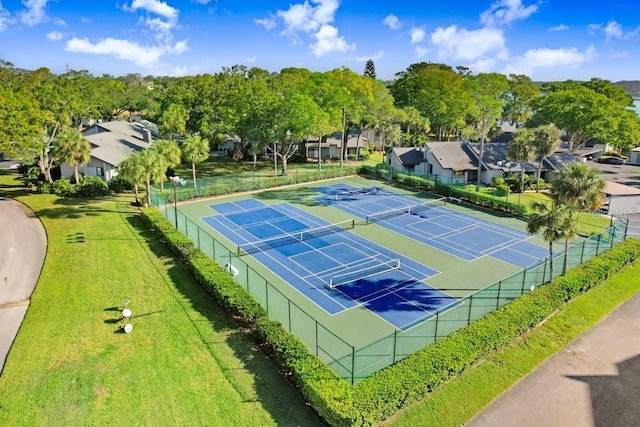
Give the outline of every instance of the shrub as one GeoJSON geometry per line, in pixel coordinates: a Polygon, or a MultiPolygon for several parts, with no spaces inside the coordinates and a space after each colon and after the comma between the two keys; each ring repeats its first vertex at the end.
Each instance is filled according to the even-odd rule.
{"type": "Polygon", "coordinates": [[[107,196],[109,193],[109,189],[105,181],[98,177],[90,176],[85,176],[79,184],[76,184],[76,195],[80,197],[98,197],[107,196]]]}
{"type": "Polygon", "coordinates": [[[76,190],[76,186],[72,184],[69,178],[64,177],[55,181],[52,186],[52,192],[60,196],[73,196],[76,190]]]}
{"type": "Polygon", "coordinates": [[[114,177],[109,184],[109,188],[112,192],[119,193],[132,190],[133,186],[127,181],[118,176],[114,177]]]}

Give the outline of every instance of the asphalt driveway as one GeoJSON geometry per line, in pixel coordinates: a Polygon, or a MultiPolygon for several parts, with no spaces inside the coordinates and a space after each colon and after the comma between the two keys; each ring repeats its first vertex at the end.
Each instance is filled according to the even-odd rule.
{"type": "Polygon", "coordinates": [[[47,246],[47,236],[42,224],[32,211],[22,204],[11,199],[0,198],[0,350],[0,373],[4,365],[6,358],[28,308],[30,297],[38,280],[45,258],[47,246]]]}

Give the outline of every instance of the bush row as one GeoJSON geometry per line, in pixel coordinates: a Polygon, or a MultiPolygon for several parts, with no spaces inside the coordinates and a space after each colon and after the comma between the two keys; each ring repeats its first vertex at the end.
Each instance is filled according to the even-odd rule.
{"type": "Polygon", "coordinates": [[[226,270],[196,248],[188,237],[175,229],[156,209],[141,209],[142,215],[148,225],[161,235],[170,249],[181,262],[188,269],[203,288],[208,291],[221,306],[237,320],[252,331],[259,341],[268,351],[283,373],[288,376],[304,397],[331,426],[345,424],[345,420],[358,419],[352,403],[350,385],[340,378],[324,363],[309,351],[296,336],[286,331],[280,323],[267,318],[267,313],[253,297],[232,278],[226,270]]]}
{"type": "Polygon", "coordinates": [[[109,188],[104,180],[98,177],[92,176],[82,176],[78,183],[72,183],[70,179],[65,177],[59,179],[53,182],[54,183],[43,182],[39,184],[39,192],[43,194],[54,194],[67,197],[103,197],[109,195],[109,188]]]}
{"type": "MultiPolygon", "coordinates": [[[[354,175],[360,170],[360,166],[345,166],[341,168],[332,167],[324,169],[320,171],[311,171],[307,173],[292,173],[286,176],[270,177],[257,177],[254,179],[246,176],[237,179],[200,186],[197,191],[193,188],[180,188],[176,189],[176,197],[177,201],[182,201],[189,200],[200,197],[208,197],[224,195],[241,192],[260,190],[270,188],[287,185],[317,181],[319,180],[354,175]]],[[[165,185],[166,196],[169,202],[173,202],[173,193],[165,185]]]]}
{"type": "Polygon", "coordinates": [[[525,215],[525,210],[521,205],[494,198],[487,194],[467,191],[466,189],[451,185],[441,183],[421,177],[402,174],[397,174],[394,178],[397,182],[411,187],[435,193],[444,196],[456,198],[475,205],[521,217],[525,215]]]}
{"type": "Polygon", "coordinates": [[[640,241],[631,239],[573,269],[565,276],[557,278],[552,285],[544,286],[520,298],[462,329],[424,348],[416,353],[352,386],[346,383],[307,349],[298,338],[289,333],[277,322],[268,319],[265,311],[222,267],[195,248],[190,240],[171,226],[156,209],[142,209],[143,215],[151,226],[163,235],[170,248],[187,267],[202,286],[210,292],[218,303],[250,329],[270,353],[283,372],[288,376],[304,397],[330,425],[371,425],[384,420],[401,408],[423,398],[432,390],[455,377],[543,320],[560,308],[568,300],[598,284],[640,256],[640,241]]]}
{"type": "Polygon", "coordinates": [[[488,356],[494,351],[505,346],[531,328],[535,326],[559,309],[568,301],[591,288],[598,285],[625,266],[640,257],[640,240],[630,239],[573,269],[564,276],[557,278],[552,284],[543,286],[528,294],[519,298],[464,328],[430,345],[392,366],[354,385],[353,399],[357,410],[368,424],[384,420],[401,408],[425,397],[430,392],[488,356]]]}

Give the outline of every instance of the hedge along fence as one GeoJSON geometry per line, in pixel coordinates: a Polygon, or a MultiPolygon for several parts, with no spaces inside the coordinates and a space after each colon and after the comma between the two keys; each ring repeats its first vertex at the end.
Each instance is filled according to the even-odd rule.
{"type": "Polygon", "coordinates": [[[400,409],[427,396],[429,392],[460,374],[498,349],[504,347],[562,307],[567,301],[597,285],[640,256],[640,241],[635,239],[628,240],[571,270],[564,276],[556,278],[553,284],[541,287],[460,330],[424,348],[416,353],[352,386],[339,377],[317,357],[309,352],[302,342],[283,328],[279,323],[268,319],[265,310],[219,265],[195,248],[191,241],[177,230],[155,209],[143,209],[142,213],[148,224],[163,235],[169,247],[220,305],[252,330],[261,343],[266,345],[281,370],[288,376],[304,397],[329,425],[370,425],[383,421],[400,409]]]}
{"type": "MultiPolygon", "coordinates": [[[[355,175],[361,170],[361,166],[346,166],[340,167],[335,167],[325,168],[319,171],[290,172],[285,176],[274,176],[270,177],[245,175],[231,175],[227,176],[223,175],[207,181],[206,177],[200,179],[205,182],[199,185],[197,190],[193,188],[193,184],[190,180],[187,187],[177,186],[175,193],[177,201],[183,201],[197,198],[217,196],[249,191],[260,190],[293,184],[297,184],[339,177],[355,175]]],[[[174,201],[173,191],[169,185],[165,185],[165,194],[158,192],[158,194],[163,194],[170,202],[174,201]]]]}

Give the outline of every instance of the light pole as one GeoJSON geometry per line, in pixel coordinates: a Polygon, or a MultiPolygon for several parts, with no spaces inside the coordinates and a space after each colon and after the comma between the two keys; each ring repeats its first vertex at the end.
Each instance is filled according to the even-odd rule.
{"type": "Polygon", "coordinates": [[[178,228],[178,224],[177,203],[177,199],[176,184],[178,183],[184,186],[186,184],[186,180],[183,179],[176,175],[173,176],[169,178],[171,179],[173,189],[174,213],[176,231],[178,228]]]}

